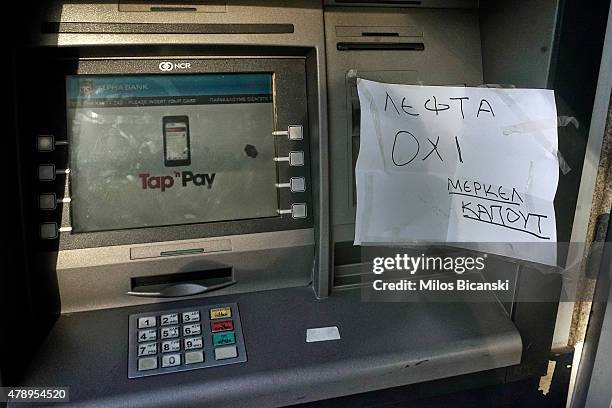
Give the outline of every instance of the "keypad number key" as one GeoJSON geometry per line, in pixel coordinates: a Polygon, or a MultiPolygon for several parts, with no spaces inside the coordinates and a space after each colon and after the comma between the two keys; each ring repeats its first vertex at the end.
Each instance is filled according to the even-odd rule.
{"type": "Polygon", "coordinates": [[[191,311],[187,312],[182,312],[182,317],[183,323],[187,323],[198,322],[200,321],[200,312],[198,311],[191,311]]]}
{"type": "Polygon", "coordinates": [[[197,335],[201,334],[201,325],[199,324],[190,324],[192,325],[187,325],[183,326],[183,335],[186,336],[197,335]]]}
{"type": "Polygon", "coordinates": [[[184,341],[184,346],[185,350],[199,349],[203,347],[203,341],[202,337],[193,337],[191,338],[185,338],[184,341]]]}
{"type": "Polygon", "coordinates": [[[181,363],[181,355],[179,354],[169,354],[167,355],[163,355],[162,358],[162,368],[169,367],[179,366],[181,363]]]}
{"type": "Polygon", "coordinates": [[[167,314],[160,317],[161,324],[162,326],[173,325],[179,324],[179,317],[178,313],[173,313],[171,314],[167,314]]]}
{"type": "Polygon", "coordinates": [[[138,342],[156,341],[157,337],[157,333],[156,329],[149,329],[147,330],[139,330],[138,335],[138,342]]]}
{"type": "Polygon", "coordinates": [[[163,341],[161,345],[161,349],[162,353],[175,352],[179,351],[180,349],[180,340],[176,339],[177,340],[163,341]]]}
{"type": "Polygon", "coordinates": [[[138,345],[138,356],[146,356],[153,355],[157,354],[157,343],[145,343],[147,344],[142,344],[138,345]]]}
{"type": "Polygon", "coordinates": [[[175,326],[171,327],[161,328],[161,337],[162,339],[173,338],[179,337],[179,328],[178,326],[175,326]]]}
{"type": "Polygon", "coordinates": [[[156,325],[156,317],[154,316],[149,316],[147,317],[142,317],[138,318],[138,327],[139,329],[155,327],[156,325]]]}

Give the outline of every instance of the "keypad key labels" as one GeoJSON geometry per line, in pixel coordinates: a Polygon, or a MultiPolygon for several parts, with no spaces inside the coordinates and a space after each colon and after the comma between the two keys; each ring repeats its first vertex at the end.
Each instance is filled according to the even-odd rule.
{"type": "Polygon", "coordinates": [[[157,338],[157,330],[155,329],[149,329],[147,330],[140,330],[138,333],[138,342],[155,341],[157,338]]]}
{"type": "Polygon", "coordinates": [[[149,316],[147,317],[142,317],[138,319],[138,328],[140,329],[154,327],[156,326],[156,317],[154,316],[149,316]]]}
{"type": "Polygon", "coordinates": [[[179,324],[179,317],[178,313],[174,313],[170,314],[166,314],[161,316],[160,318],[161,324],[162,326],[173,325],[179,324]]]}
{"type": "Polygon", "coordinates": [[[189,338],[185,338],[184,341],[184,346],[185,350],[198,349],[202,348],[203,346],[203,338],[201,337],[193,337],[189,338]]]}
{"type": "Polygon", "coordinates": [[[163,341],[161,345],[161,351],[162,353],[175,352],[179,351],[181,347],[180,346],[180,340],[176,339],[177,340],[163,341]]]}
{"type": "Polygon", "coordinates": [[[162,356],[162,368],[169,367],[179,366],[181,363],[181,355],[179,354],[168,354],[162,356]]]}
{"type": "Polygon", "coordinates": [[[142,344],[138,345],[138,356],[146,356],[153,355],[157,354],[157,343],[145,343],[147,344],[142,344]]]}
{"type": "Polygon", "coordinates": [[[163,328],[161,330],[161,338],[163,339],[179,337],[179,327],[177,326],[173,326],[175,327],[171,327],[163,328]]]}
{"type": "Polygon", "coordinates": [[[199,324],[190,324],[192,325],[187,325],[183,326],[183,335],[186,336],[196,335],[201,334],[201,325],[199,324]]]}
{"type": "Polygon", "coordinates": [[[183,312],[182,315],[183,323],[199,322],[200,320],[200,312],[198,311],[192,311],[188,312],[183,312]]]}

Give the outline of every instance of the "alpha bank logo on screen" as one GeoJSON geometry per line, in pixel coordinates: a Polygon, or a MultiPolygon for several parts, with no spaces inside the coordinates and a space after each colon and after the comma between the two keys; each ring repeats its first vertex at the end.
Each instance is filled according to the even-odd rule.
{"type": "Polygon", "coordinates": [[[93,81],[89,80],[83,80],[79,81],[79,96],[84,97],[90,97],[94,94],[95,90],[94,86],[93,81]]]}
{"type": "Polygon", "coordinates": [[[164,61],[159,63],[158,67],[160,71],[167,72],[175,70],[184,70],[189,69],[191,68],[191,64],[187,62],[178,62],[164,61]]]}
{"type": "Polygon", "coordinates": [[[86,79],[88,80],[79,80],[78,85],[79,93],[79,97],[84,98],[89,98],[93,97],[97,94],[107,92],[119,92],[130,91],[132,92],[145,91],[149,89],[149,85],[145,83],[102,83],[96,82],[95,84],[93,80],[86,79]]]}

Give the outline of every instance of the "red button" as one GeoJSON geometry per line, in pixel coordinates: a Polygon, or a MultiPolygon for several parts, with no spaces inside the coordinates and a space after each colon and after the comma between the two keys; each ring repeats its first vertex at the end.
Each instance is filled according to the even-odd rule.
{"type": "Polygon", "coordinates": [[[212,332],[218,332],[222,331],[233,330],[234,326],[233,325],[233,321],[231,320],[223,320],[221,321],[212,321],[211,326],[212,332]]]}

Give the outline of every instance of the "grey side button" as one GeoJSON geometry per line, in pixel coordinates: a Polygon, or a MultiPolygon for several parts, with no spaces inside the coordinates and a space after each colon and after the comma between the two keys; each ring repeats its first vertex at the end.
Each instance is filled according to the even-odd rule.
{"type": "Polygon", "coordinates": [[[291,192],[304,192],[306,188],[305,183],[305,178],[303,177],[293,177],[291,178],[290,179],[290,188],[291,192]]]}
{"type": "Polygon", "coordinates": [[[227,346],[223,347],[215,348],[215,360],[219,360],[233,358],[237,357],[237,350],[236,346],[227,346]]]}
{"type": "Polygon", "coordinates": [[[199,363],[204,361],[204,356],[202,351],[192,351],[190,352],[186,352],[185,355],[185,364],[192,364],[199,363]]]}
{"type": "Polygon", "coordinates": [[[43,239],[56,239],[58,236],[58,230],[57,223],[53,222],[46,222],[48,223],[44,223],[40,224],[40,238],[43,239]]]}
{"type": "Polygon", "coordinates": [[[291,151],[289,154],[289,162],[290,166],[303,166],[304,164],[304,152],[302,151],[291,151]]]}
{"type": "Polygon", "coordinates": [[[39,209],[44,210],[55,210],[57,206],[57,198],[55,193],[41,193],[39,196],[39,209]]]}
{"type": "Polygon", "coordinates": [[[303,138],[303,127],[300,125],[292,125],[288,127],[288,136],[290,140],[302,140],[303,138]]]}
{"type": "Polygon", "coordinates": [[[55,165],[51,164],[41,164],[38,168],[38,176],[39,180],[44,181],[51,181],[55,180],[56,173],[55,170],[55,165]]]}
{"type": "Polygon", "coordinates": [[[155,369],[159,366],[158,365],[157,357],[145,357],[147,358],[142,358],[138,359],[138,371],[143,371],[155,369]]]}
{"type": "Polygon", "coordinates": [[[291,214],[294,219],[302,218],[306,218],[307,216],[307,208],[305,203],[293,203],[291,207],[291,214]]]}
{"type": "Polygon", "coordinates": [[[54,136],[52,135],[39,135],[37,138],[37,151],[40,152],[50,152],[54,150],[55,146],[54,140],[54,136]]]}

